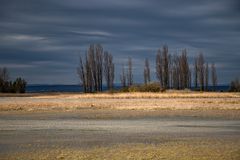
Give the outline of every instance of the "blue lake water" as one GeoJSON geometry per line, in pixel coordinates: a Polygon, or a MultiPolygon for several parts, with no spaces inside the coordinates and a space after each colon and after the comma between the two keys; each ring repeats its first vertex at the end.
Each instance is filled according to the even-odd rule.
{"type": "MultiPolygon", "coordinates": [[[[83,90],[83,88],[79,85],[27,85],[26,90],[27,93],[33,93],[50,92],[82,92],[83,90]]],[[[228,85],[224,85],[220,86],[217,86],[217,91],[228,91],[229,87],[228,85]]],[[[121,87],[121,85],[120,84],[116,84],[114,88],[116,89],[120,89],[121,87]]],[[[103,86],[103,91],[106,91],[107,89],[107,87],[105,86],[103,86]]],[[[209,89],[212,90],[212,88],[210,85],[209,89]]]]}
{"type": "MultiPolygon", "coordinates": [[[[83,87],[79,85],[27,85],[26,90],[27,93],[33,93],[50,92],[83,92],[83,87]]],[[[120,85],[117,85],[113,88],[115,89],[119,89],[121,88],[120,85]]],[[[105,86],[103,86],[103,91],[106,91],[107,89],[107,87],[105,86]]]]}

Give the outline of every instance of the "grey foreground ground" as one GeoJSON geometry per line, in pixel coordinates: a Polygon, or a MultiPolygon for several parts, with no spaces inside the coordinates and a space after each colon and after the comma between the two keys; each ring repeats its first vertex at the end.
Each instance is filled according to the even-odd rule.
{"type": "Polygon", "coordinates": [[[239,141],[240,137],[240,120],[236,119],[212,118],[197,117],[171,116],[146,117],[136,118],[110,119],[92,119],[82,118],[80,113],[61,113],[51,114],[37,113],[35,114],[0,114],[0,159],[5,159],[5,156],[18,153],[33,152],[44,149],[87,149],[97,147],[107,147],[120,144],[152,144],[156,145],[164,143],[181,141],[190,139],[194,140],[205,139],[214,139],[217,141],[239,141]]]}

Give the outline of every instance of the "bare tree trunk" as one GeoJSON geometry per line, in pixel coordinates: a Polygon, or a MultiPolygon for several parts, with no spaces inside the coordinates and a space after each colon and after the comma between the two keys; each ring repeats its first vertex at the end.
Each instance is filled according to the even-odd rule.
{"type": "Polygon", "coordinates": [[[145,85],[149,83],[150,81],[150,71],[149,62],[147,58],[145,60],[144,75],[144,81],[145,85]]]}
{"type": "Polygon", "coordinates": [[[96,60],[97,79],[97,91],[102,91],[102,83],[103,79],[102,81],[103,77],[102,79],[103,75],[103,70],[102,72],[103,68],[102,70],[103,66],[103,50],[102,46],[98,44],[97,46],[96,44],[96,54],[95,52],[96,56],[95,55],[96,59],[95,62],[96,60]]]}
{"type": "Polygon", "coordinates": [[[123,64],[122,68],[122,72],[120,76],[120,80],[123,88],[126,87],[126,79],[125,68],[123,64]]]}
{"type": "Polygon", "coordinates": [[[133,78],[132,69],[132,60],[129,56],[128,61],[128,75],[127,73],[128,86],[132,86],[133,82],[133,78]]]}
{"type": "Polygon", "coordinates": [[[203,91],[204,89],[204,70],[205,72],[204,65],[204,58],[202,53],[200,53],[198,57],[198,79],[199,77],[200,90],[203,91]]]}
{"type": "Polygon", "coordinates": [[[209,63],[206,63],[205,70],[205,90],[208,91],[208,78],[209,80],[208,76],[209,78],[209,73],[208,69],[209,71],[208,64],[209,63]]]}
{"type": "Polygon", "coordinates": [[[147,72],[145,68],[144,69],[144,74],[143,72],[144,78],[144,84],[146,85],[148,83],[147,78],[147,72]]]}
{"type": "Polygon", "coordinates": [[[114,63],[113,64],[113,59],[112,55],[109,55],[109,62],[110,74],[109,72],[110,76],[110,86],[109,86],[111,90],[114,88],[114,84],[115,72],[114,74],[115,70],[114,63]]]}
{"type": "Polygon", "coordinates": [[[91,58],[91,56],[90,55],[86,55],[86,61],[85,65],[86,71],[86,84],[87,92],[92,92],[93,90],[93,82],[92,71],[91,64],[89,58],[91,58]]]}
{"type": "Polygon", "coordinates": [[[9,77],[9,72],[7,68],[3,67],[4,68],[0,68],[0,92],[8,92],[9,88],[9,81],[8,83],[9,77]]]}
{"type": "Polygon", "coordinates": [[[96,92],[98,87],[97,74],[97,70],[95,58],[95,45],[93,44],[91,44],[88,50],[88,54],[86,59],[86,63],[88,63],[87,66],[88,69],[87,74],[90,74],[87,77],[89,82],[88,82],[90,90],[92,90],[88,92],[92,92],[94,87],[94,89],[96,92]],[[90,84],[91,82],[91,86],[90,88],[90,84]]]}
{"type": "Polygon", "coordinates": [[[3,67],[4,68],[0,68],[0,79],[4,82],[8,81],[9,79],[9,72],[7,68],[3,67]]]}
{"type": "Polygon", "coordinates": [[[161,50],[159,49],[156,56],[156,76],[160,83],[161,87],[163,87],[163,61],[162,57],[161,50]]]}
{"type": "Polygon", "coordinates": [[[168,88],[170,88],[171,90],[172,86],[172,58],[171,54],[168,54],[168,88]]]}
{"type": "Polygon", "coordinates": [[[107,84],[107,88],[110,89],[110,73],[109,62],[110,64],[109,59],[109,54],[106,50],[106,52],[104,52],[104,73],[106,84],[107,84]]]}
{"type": "Polygon", "coordinates": [[[187,52],[185,48],[182,52],[182,55],[180,57],[180,69],[181,89],[188,88],[189,82],[189,66],[187,58],[187,52]]]}
{"type": "Polygon", "coordinates": [[[190,67],[189,69],[189,77],[188,84],[188,88],[191,89],[192,85],[192,75],[190,67]]]}
{"type": "Polygon", "coordinates": [[[105,52],[104,55],[104,71],[105,79],[107,84],[107,88],[110,90],[114,89],[113,88],[114,74],[114,68],[113,59],[112,55],[107,52],[105,52]]]}
{"type": "Polygon", "coordinates": [[[216,91],[217,81],[217,74],[216,70],[215,65],[216,64],[212,63],[211,68],[212,82],[213,90],[216,91]]]}
{"type": "Polygon", "coordinates": [[[79,62],[79,66],[77,68],[77,72],[81,82],[82,87],[83,85],[84,92],[87,92],[86,83],[85,70],[83,62],[81,57],[80,55],[79,62]]]}
{"type": "Polygon", "coordinates": [[[194,78],[195,83],[194,81],[195,87],[196,90],[198,87],[198,59],[196,56],[194,66],[194,76],[195,80],[194,78]]]}
{"type": "Polygon", "coordinates": [[[169,65],[169,61],[168,57],[169,59],[168,52],[168,47],[169,46],[165,45],[163,47],[163,55],[162,53],[163,61],[163,81],[164,81],[163,85],[165,89],[169,88],[169,67],[168,69],[169,65]]]}
{"type": "Polygon", "coordinates": [[[180,72],[179,70],[180,66],[179,68],[180,63],[179,62],[179,57],[176,55],[174,55],[172,59],[172,77],[173,85],[173,89],[179,89],[179,83],[180,79],[179,76],[180,78],[179,72],[180,72]]]}

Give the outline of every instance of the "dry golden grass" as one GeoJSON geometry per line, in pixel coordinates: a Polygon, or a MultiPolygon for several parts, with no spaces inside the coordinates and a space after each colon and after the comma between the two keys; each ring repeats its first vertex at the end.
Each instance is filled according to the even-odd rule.
{"type": "Polygon", "coordinates": [[[53,159],[92,160],[128,160],[157,160],[161,159],[176,160],[233,160],[239,160],[240,156],[240,141],[227,140],[215,139],[195,139],[193,140],[189,139],[183,140],[163,143],[158,145],[148,144],[127,144],[117,145],[106,147],[98,147],[86,149],[78,149],[74,148],[58,149],[39,150],[31,152],[25,152],[8,155],[5,155],[1,158],[11,159],[9,160],[26,159],[40,160],[49,159],[53,159]]]}
{"type": "Polygon", "coordinates": [[[38,95],[37,98],[83,98],[109,98],[114,99],[114,98],[118,99],[119,98],[123,99],[134,98],[240,98],[240,93],[220,92],[199,92],[185,91],[169,90],[169,91],[161,93],[145,92],[137,92],[117,93],[96,93],[76,94],[71,94],[71,93],[52,95],[38,95]]]}
{"type": "Polygon", "coordinates": [[[175,91],[169,91],[165,93],[118,93],[110,94],[106,93],[88,94],[41,94],[25,97],[0,97],[0,111],[57,111],[66,110],[70,111],[82,109],[87,108],[95,109],[99,109],[138,110],[155,110],[164,109],[177,110],[181,109],[188,110],[207,110],[211,109],[232,110],[240,110],[240,93],[227,93],[205,92],[197,92],[175,91]]]}

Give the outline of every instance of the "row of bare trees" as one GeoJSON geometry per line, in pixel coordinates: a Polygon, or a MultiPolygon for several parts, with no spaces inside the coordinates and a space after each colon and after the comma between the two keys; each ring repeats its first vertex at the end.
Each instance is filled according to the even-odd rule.
{"type": "Polygon", "coordinates": [[[168,46],[164,45],[163,48],[158,50],[156,58],[156,74],[159,81],[162,87],[162,88],[166,89],[170,88],[179,89],[190,88],[191,86],[191,72],[188,61],[186,49],[182,50],[182,51],[181,55],[176,55],[176,54],[172,56],[168,51],[168,46]]]}
{"type": "Polygon", "coordinates": [[[113,58],[112,56],[109,52],[105,51],[104,53],[103,47],[99,44],[96,45],[92,44],[85,55],[85,62],[81,56],[80,55],[79,65],[77,68],[77,72],[78,74],[85,92],[97,92],[102,91],[103,87],[103,75],[107,83],[107,86],[109,90],[113,89],[114,75],[114,69],[113,58]]]}
{"type": "MultiPolygon", "coordinates": [[[[195,87],[195,88],[199,88],[201,91],[206,90],[207,92],[209,85],[209,66],[207,61],[205,64],[205,60],[204,57],[202,53],[200,53],[195,59],[194,67],[195,87]]],[[[216,90],[217,82],[217,75],[216,68],[214,63],[212,63],[211,66],[211,78],[212,82],[213,90],[216,90]]]]}
{"type": "MultiPolygon", "coordinates": [[[[202,90],[208,90],[209,82],[209,65],[205,61],[203,54],[201,52],[195,59],[194,64],[192,70],[189,63],[186,49],[183,49],[180,55],[175,54],[172,56],[169,52],[168,47],[169,46],[165,45],[157,51],[156,60],[156,76],[162,89],[168,89],[170,88],[175,89],[180,89],[191,88],[192,80],[192,76],[194,76],[194,84],[196,89],[202,90]]],[[[90,45],[84,59],[80,56],[80,62],[77,71],[85,92],[95,92],[102,91],[103,78],[105,78],[106,83],[109,90],[113,89],[114,79],[114,69],[113,56],[108,52],[103,50],[103,46],[99,45],[90,45]]],[[[122,66],[122,70],[120,74],[120,80],[123,87],[128,87],[133,85],[133,74],[132,59],[129,57],[127,62],[128,63],[122,66]]],[[[151,82],[150,67],[149,59],[145,59],[144,71],[143,72],[144,80],[144,84],[148,84],[151,82]]],[[[211,76],[212,84],[214,91],[217,84],[217,75],[216,70],[214,62],[211,66],[211,76]]]]}
{"type": "MultiPolygon", "coordinates": [[[[163,48],[158,50],[156,58],[156,75],[162,88],[167,89],[171,88],[176,89],[180,89],[191,88],[192,78],[192,73],[189,62],[188,63],[187,50],[185,49],[181,51],[183,52],[179,55],[176,55],[176,54],[172,56],[168,51],[168,46],[164,45],[163,48]]],[[[209,68],[208,63],[205,63],[204,55],[201,53],[195,58],[194,71],[194,75],[195,79],[194,84],[195,84],[195,88],[201,90],[201,91],[208,90],[209,80],[209,68]]],[[[216,70],[214,62],[211,66],[212,85],[214,90],[216,89],[217,83],[217,75],[216,70]]],[[[144,74],[144,78],[145,80],[145,76],[144,74]]]]}

